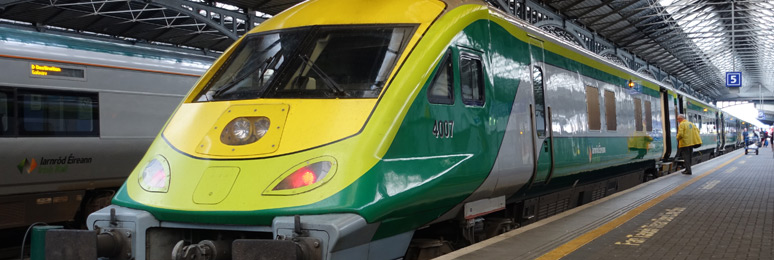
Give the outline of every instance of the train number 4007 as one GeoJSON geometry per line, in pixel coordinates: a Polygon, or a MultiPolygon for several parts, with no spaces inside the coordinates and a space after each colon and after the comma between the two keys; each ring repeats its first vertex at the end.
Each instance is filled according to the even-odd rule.
{"type": "Polygon", "coordinates": [[[433,135],[437,138],[453,138],[454,126],[454,121],[439,120],[435,120],[432,132],[433,132],[433,135]]]}

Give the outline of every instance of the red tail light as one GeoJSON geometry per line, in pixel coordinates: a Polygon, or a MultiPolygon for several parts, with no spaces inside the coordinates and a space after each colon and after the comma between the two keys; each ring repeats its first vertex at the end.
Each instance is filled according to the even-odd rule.
{"type": "Polygon", "coordinates": [[[309,186],[323,179],[327,175],[331,168],[331,163],[326,161],[321,161],[300,168],[296,170],[291,174],[286,177],[272,189],[272,191],[294,189],[309,186]]]}
{"type": "MultiPolygon", "coordinates": [[[[303,167],[298,170],[289,176],[288,176],[287,180],[289,180],[290,188],[297,188],[310,185],[315,183],[317,177],[313,171],[307,167],[303,167]]],[[[275,186],[275,190],[277,189],[275,186]]]]}

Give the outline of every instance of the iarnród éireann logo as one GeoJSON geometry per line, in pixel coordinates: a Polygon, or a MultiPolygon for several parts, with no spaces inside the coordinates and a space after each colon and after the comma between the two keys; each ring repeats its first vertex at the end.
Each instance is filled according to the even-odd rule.
{"type": "Polygon", "coordinates": [[[38,164],[34,158],[32,159],[27,159],[25,158],[22,162],[17,165],[18,171],[22,174],[26,173],[29,174],[37,168],[38,164]]]}

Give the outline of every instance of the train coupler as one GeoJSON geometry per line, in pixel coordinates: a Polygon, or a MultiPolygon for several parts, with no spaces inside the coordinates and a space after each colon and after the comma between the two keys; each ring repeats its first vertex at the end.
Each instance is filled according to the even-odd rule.
{"type": "Polygon", "coordinates": [[[231,259],[231,245],[228,241],[216,240],[203,240],[196,244],[187,244],[185,240],[180,240],[174,247],[172,253],[172,260],[226,260],[231,259]]]}
{"type": "Polygon", "coordinates": [[[296,237],[292,238],[274,240],[254,239],[239,239],[234,241],[232,245],[233,260],[260,259],[271,259],[294,260],[298,259],[311,260],[315,260],[322,259],[323,254],[320,240],[310,237],[296,237]]]}
{"type": "Polygon", "coordinates": [[[74,260],[87,259],[96,259],[102,257],[119,260],[132,258],[131,249],[130,230],[114,229],[98,231],[57,229],[48,231],[45,240],[46,248],[45,252],[46,259],[74,260]]]}

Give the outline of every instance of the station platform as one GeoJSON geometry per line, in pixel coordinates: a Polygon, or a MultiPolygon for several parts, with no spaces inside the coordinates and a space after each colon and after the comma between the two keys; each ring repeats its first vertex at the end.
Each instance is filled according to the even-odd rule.
{"type": "Polygon", "coordinates": [[[757,156],[754,152],[744,155],[744,148],[693,166],[693,175],[683,175],[681,170],[607,197],[445,255],[435,259],[774,259],[774,154],[771,147],[761,147],[757,156]]]}

